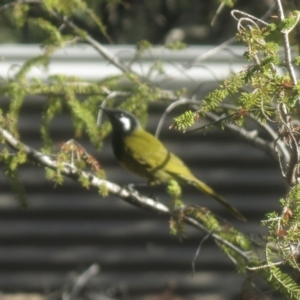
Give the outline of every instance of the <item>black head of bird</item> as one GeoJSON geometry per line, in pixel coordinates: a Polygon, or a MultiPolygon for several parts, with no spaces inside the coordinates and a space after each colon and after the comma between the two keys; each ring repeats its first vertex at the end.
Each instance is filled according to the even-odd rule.
{"type": "Polygon", "coordinates": [[[182,160],[168,150],[158,139],[148,132],[143,129],[135,116],[127,111],[116,109],[101,108],[108,117],[112,127],[112,145],[114,154],[120,165],[129,171],[147,179],[151,183],[166,183],[171,180],[175,180],[181,184],[187,184],[195,187],[204,193],[214,198],[224,206],[234,215],[239,219],[245,220],[244,216],[236,209],[229,204],[223,197],[219,195],[211,188],[203,182],[196,178],[188,168],[182,161],[182,160]]]}

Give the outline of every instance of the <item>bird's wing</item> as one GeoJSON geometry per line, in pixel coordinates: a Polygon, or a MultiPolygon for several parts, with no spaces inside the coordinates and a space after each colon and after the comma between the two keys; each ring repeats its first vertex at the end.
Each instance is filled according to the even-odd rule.
{"type": "Polygon", "coordinates": [[[133,157],[137,161],[141,164],[147,165],[151,168],[155,168],[159,166],[168,156],[168,151],[162,143],[151,134],[145,131],[140,131],[130,135],[125,138],[124,147],[125,153],[133,157]]]}
{"type": "Polygon", "coordinates": [[[194,177],[190,171],[182,161],[176,156],[166,149],[166,148],[161,142],[148,132],[144,131],[140,133],[142,134],[136,133],[127,137],[126,137],[124,153],[127,157],[127,161],[130,162],[130,166],[123,166],[133,172],[138,174],[144,177],[151,177],[150,174],[152,174],[155,178],[155,173],[159,173],[160,177],[165,175],[166,179],[172,179],[170,178],[179,179],[186,176],[189,181],[189,179],[193,181],[194,177]],[[141,172],[138,172],[139,166],[136,165],[138,164],[146,170],[147,174],[141,174],[141,172]]]}

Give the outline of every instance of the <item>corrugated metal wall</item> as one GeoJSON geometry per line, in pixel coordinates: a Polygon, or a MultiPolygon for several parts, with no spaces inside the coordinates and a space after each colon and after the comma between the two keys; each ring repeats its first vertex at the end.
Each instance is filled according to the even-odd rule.
{"type": "MultiPolygon", "coordinates": [[[[101,266],[100,272],[87,286],[86,293],[99,292],[112,297],[120,296],[124,299],[140,299],[142,295],[155,294],[161,297],[169,293],[180,294],[187,299],[237,299],[244,279],[236,273],[235,268],[209,238],[203,245],[196,264],[196,274],[192,274],[191,263],[203,236],[199,231],[187,227],[187,237],[182,242],[169,234],[168,221],[164,218],[147,213],[129,205],[114,197],[100,198],[95,190],[86,191],[67,178],[63,186],[55,186],[44,178],[43,170],[35,165],[27,165],[22,168],[21,177],[25,185],[30,206],[27,210],[19,208],[2,173],[0,179],[0,292],[39,292],[46,294],[59,290],[74,274],[81,272],[95,262],[101,266]]],[[[217,203],[192,189],[185,189],[184,194],[189,203],[195,203],[207,206],[220,216],[228,219],[245,233],[254,234],[264,233],[259,223],[266,212],[278,209],[278,199],[285,193],[285,187],[276,163],[262,153],[225,132],[213,131],[207,135],[195,134],[184,135],[167,129],[172,119],[167,119],[160,139],[190,166],[196,175],[212,186],[242,212],[248,219],[248,223],[241,223],[235,220],[217,203]]],[[[62,51],[55,56],[49,70],[51,74],[65,71],[78,73],[88,79],[99,79],[108,69],[106,63],[89,48],[62,51]]],[[[39,133],[40,112],[43,105],[43,97],[31,97],[26,99],[22,117],[19,124],[22,138],[31,146],[38,148],[41,144],[39,133]]],[[[87,140],[79,141],[98,159],[107,172],[108,179],[122,185],[140,181],[137,177],[122,170],[114,160],[108,139],[101,153],[96,153],[87,140]]],[[[190,74],[197,74],[195,82],[182,75],[163,80],[166,88],[185,86],[192,88],[206,81],[198,90],[200,97],[215,85],[214,80],[204,68],[194,68],[190,74]]],[[[2,76],[9,74],[7,67],[13,62],[18,63],[37,52],[37,48],[21,47],[0,48],[0,56],[6,59],[0,62],[2,76]]],[[[242,50],[238,48],[220,53],[206,62],[208,68],[221,77],[233,68],[241,67],[245,62],[236,62],[228,67],[229,57],[234,57],[231,52],[240,54],[242,50]]],[[[74,136],[67,116],[59,116],[51,129],[56,142],[66,141],[74,136]]],[[[195,46],[186,53],[174,53],[174,61],[180,64],[208,50],[195,46]]],[[[163,109],[162,104],[155,104],[150,108],[149,131],[154,132],[163,109]]],[[[162,187],[140,189],[148,195],[154,195],[167,204],[169,200],[162,187]]],[[[121,51],[122,47],[110,49],[119,55],[130,53],[125,59],[130,60],[132,48],[121,51]]],[[[3,106],[8,100],[2,97],[0,100],[3,106]]],[[[167,59],[172,67],[172,58],[169,54],[167,59]]],[[[174,74],[174,67],[169,74],[174,74]]],[[[35,70],[35,75],[41,71],[35,70]]]]}

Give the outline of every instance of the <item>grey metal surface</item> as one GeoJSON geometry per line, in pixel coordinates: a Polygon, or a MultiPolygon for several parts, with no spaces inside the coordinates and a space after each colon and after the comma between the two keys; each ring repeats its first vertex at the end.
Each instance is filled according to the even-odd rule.
{"type": "MultiPolygon", "coordinates": [[[[244,278],[236,273],[233,265],[210,239],[204,243],[196,263],[196,274],[192,274],[191,262],[204,235],[192,228],[187,228],[187,236],[182,242],[169,234],[168,220],[139,210],[112,196],[101,198],[95,190],[86,191],[70,180],[66,180],[63,186],[55,186],[44,178],[43,170],[34,165],[27,165],[22,168],[21,177],[25,185],[30,206],[27,210],[19,208],[2,173],[0,178],[0,291],[9,292],[36,292],[49,293],[61,288],[72,274],[81,272],[94,262],[101,266],[100,274],[89,283],[89,289],[113,295],[122,295],[127,300],[147,294],[158,294],[167,289],[191,299],[239,299],[239,294],[244,278]]],[[[184,189],[184,197],[188,202],[209,207],[218,215],[227,219],[244,232],[250,234],[257,234],[265,232],[259,224],[265,213],[279,208],[278,199],[285,194],[285,187],[276,163],[262,153],[225,132],[212,131],[204,136],[200,134],[186,135],[167,130],[172,119],[168,119],[165,124],[161,138],[171,150],[182,157],[198,177],[211,185],[241,211],[248,219],[248,223],[241,223],[235,220],[217,203],[192,189],[184,189]]],[[[102,70],[108,71],[106,62],[89,49],[86,53],[80,49],[62,51],[53,57],[53,73],[71,69],[87,79],[97,80],[103,76],[102,70]],[[102,64],[101,68],[96,67],[96,63],[102,64]]],[[[40,112],[44,100],[36,96],[25,100],[25,112],[20,122],[21,135],[30,146],[37,147],[41,145],[39,133],[40,112]]],[[[106,171],[108,179],[123,185],[141,180],[122,170],[114,160],[108,139],[101,153],[96,152],[86,140],[79,140],[95,156],[106,171]]],[[[6,76],[8,72],[5,62],[19,62],[36,53],[37,47],[0,47],[0,55],[6,58],[0,62],[1,76],[6,76]]],[[[67,115],[58,118],[53,129],[53,137],[57,143],[73,138],[73,132],[69,125],[67,115]]],[[[226,50],[224,56],[220,54],[216,57],[218,68],[214,70],[213,59],[206,62],[207,66],[220,75],[230,71],[230,68],[219,70],[229,64],[226,50]]],[[[149,131],[154,132],[163,107],[155,104],[150,108],[149,131]]],[[[174,60],[181,64],[208,49],[192,47],[186,56],[182,53],[174,55],[174,60]]],[[[148,195],[154,195],[167,204],[169,199],[162,187],[140,189],[148,195]]],[[[132,52],[132,48],[121,47],[112,50],[119,54],[132,52]]],[[[206,76],[200,75],[190,87],[194,87],[203,80],[208,80],[206,76]]],[[[199,94],[203,96],[206,90],[214,84],[209,82],[207,89],[200,89],[199,94]]],[[[185,86],[188,79],[181,76],[180,85],[185,86]]],[[[171,79],[166,86],[171,87],[178,84],[171,79]]],[[[241,54],[242,48],[230,50],[241,54]]],[[[242,66],[244,62],[238,61],[235,66],[242,66]]],[[[1,103],[7,102],[2,96],[1,103]]],[[[172,60],[170,52],[167,59],[172,60]]]]}

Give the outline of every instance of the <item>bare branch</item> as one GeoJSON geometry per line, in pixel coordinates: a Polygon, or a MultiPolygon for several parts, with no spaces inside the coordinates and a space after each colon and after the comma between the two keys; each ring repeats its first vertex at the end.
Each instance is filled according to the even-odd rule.
{"type": "MultiPolygon", "coordinates": [[[[275,150],[273,146],[273,142],[268,142],[261,138],[257,135],[257,131],[249,131],[242,127],[232,124],[224,124],[225,127],[231,131],[231,132],[236,134],[250,144],[261,150],[268,155],[273,158],[277,160],[277,155],[275,150]]],[[[206,112],[205,115],[208,119],[215,121],[215,122],[220,120],[220,117],[215,114],[210,112],[206,112]]]]}
{"type": "Polygon", "coordinates": [[[239,21],[239,20],[244,18],[247,19],[252,20],[254,22],[258,22],[265,26],[269,25],[268,24],[267,22],[264,22],[262,18],[258,18],[251,15],[242,11],[238,10],[232,10],[231,13],[232,17],[237,21],[239,21]],[[238,17],[236,17],[236,14],[239,14],[243,16],[242,18],[238,17]]]}
{"type": "MultiPolygon", "coordinates": [[[[289,35],[288,37],[289,32],[287,31],[282,31],[283,38],[284,40],[284,44],[285,58],[286,66],[288,70],[290,76],[294,86],[295,85],[297,84],[297,81],[294,69],[291,61],[291,53],[289,39],[289,35]]],[[[285,19],[284,12],[282,7],[281,0],[275,0],[278,13],[278,14],[280,21],[284,21],[285,19]]],[[[296,22],[295,26],[297,24],[296,22]]],[[[298,18],[299,20],[299,15],[298,18]]]]}
{"type": "MultiPolygon", "coordinates": [[[[279,95],[277,110],[282,126],[282,130],[284,134],[288,135],[290,141],[289,145],[290,151],[288,151],[287,147],[281,143],[276,145],[280,141],[276,138],[274,139],[275,143],[275,148],[272,152],[273,158],[275,153],[279,154],[277,146],[279,146],[281,153],[278,158],[282,173],[289,185],[294,186],[298,181],[298,164],[300,160],[300,153],[298,144],[298,140],[294,136],[295,132],[293,128],[293,123],[286,104],[280,99],[281,95],[279,95]],[[282,158],[284,158],[284,166],[283,163],[282,158]],[[286,170],[283,169],[285,166],[286,170]]],[[[293,86],[297,85],[297,81],[292,63],[290,46],[289,41],[288,34],[291,28],[287,30],[282,30],[281,32],[283,36],[285,57],[285,64],[291,79],[293,86]]],[[[266,26],[269,24],[259,19],[241,11],[233,10],[232,15],[238,22],[239,27],[241,23],[245,19],[257,27],[259,26],[256,23],[266,26]],[[237,14],[243,15],[238,19],[237,14]]],[[[281,2],[281,0],[276,0],[275,2],[277,9],[279,18],[282,23],[285,19],[281,2]]],[[[253,58],[257,65],[260,65],[260,61],[257,55],[253,55],[253,58]]],[[[298,13],[296,20],[298,21],[300,17],[298,13]]],[[[257,145],[263,145],[263,143],[258,143],[257,145]]],[[[256,41],[257,43],[261,43],[261,41],[256,41]]],[[[265,147],[266,151],[269,148],[265,147]]],[[[274,66],[273,69],[276,71],[274,66]]]]}
{"type": "MultiPolygon", "coordinates": [[[[93,173],[81,170],[68,163],[60,162],[58,167],[57,161],[48,155],[46,155],[19,141],[9,132],[0,126],[0,132],[7,144],[17,151],[21,149],[27,154],[29,158],[43,166],[60,170],[61,174],[78,182],[82,177],[87,178],[92,186],[99,189],[102,186],[106,186],[110,193],[141,209],[153,212],[163,216],[169,217],[173,216],[173,212],[164,204],[156,200],[142,195],[137,191],[130,188],[125,188],[106,180],[98,178],[93,173]]],[[[233,244],[225,240],[216,233],[210,231],[198,221],[188,216],[183,216],[184,222],[198,229],[206,234],[208,234],[216,241],[230,248],[242,257],[248,262],[249,258],[248,254],[233,244]]]]}
{"type": "MultiPolygon", "coordinates": [[[[270,135],[274,142],[275,140],[276,142],[276,144],[279,149],[273,149],[277,151],[276,152],[279,150],[280,152],[280,156],[282,156],[285,162],[288,162],[290,159],[290,154],[284,142],[279,139],[278,138],[278,133],[276,133],[272,127],[267,123],[263,123],[258,121],[252,114],[249,114],[248,117],[255,122],[258,126],[262,128],[270,135]]],[[[237,110],[237,107],[234,105],[226,103],[223,103],[219,106],[226,108],[237,110]]],[[[270,120],[269,120],[270,122],[272,121],[270,120]]]]}

